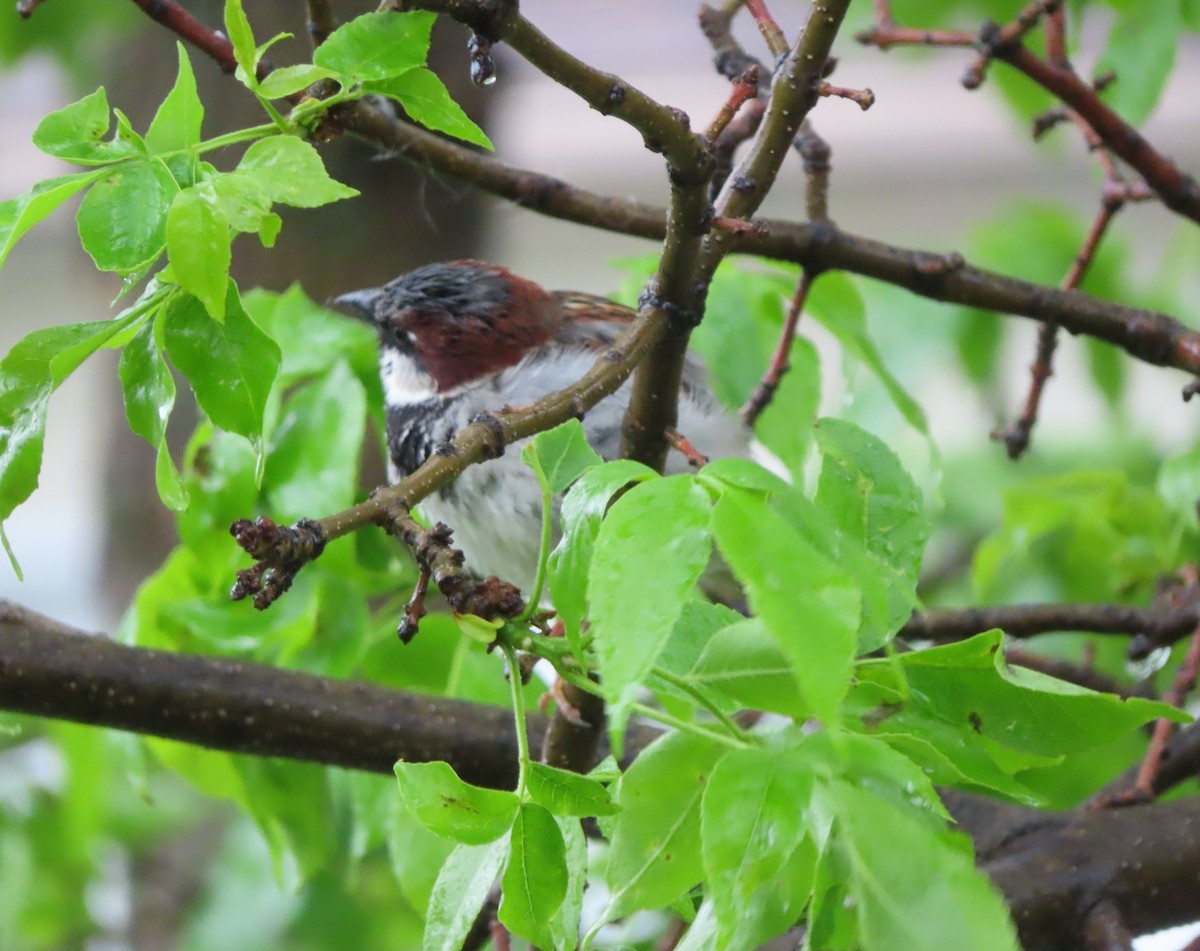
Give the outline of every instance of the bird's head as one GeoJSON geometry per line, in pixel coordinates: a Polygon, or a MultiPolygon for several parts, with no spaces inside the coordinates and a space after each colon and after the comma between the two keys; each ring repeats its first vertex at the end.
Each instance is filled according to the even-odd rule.
{"type": "Polygon", "coordinates": [[[380,337],[381,367],[388,396],[406,402],[443,394],[519,363],[529,351],[551,340],[561,318],[561,310],[545,289],[499,266],[470,259],[427,265],[400,276],[382,287],[352,292],[335,298],[334,305],[375,325],[380,337]]]}

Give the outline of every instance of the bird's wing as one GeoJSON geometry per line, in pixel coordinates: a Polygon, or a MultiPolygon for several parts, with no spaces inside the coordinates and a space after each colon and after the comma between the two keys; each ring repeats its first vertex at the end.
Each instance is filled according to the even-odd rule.
{"type": "MultiPolygon", "coordinates": [[[[554,291],[551,296],[561,305],[565,317],[556,334],[556,340],[562,344],[596,352],[597,356],[615,342],[618,336],[630,326],[636,317],[636,311],[600,296],[574,291],[554,291]]],[[[688,351],[683,371],[683,386],[690,394],[709,401],[709,373],[694,351],[688,351]]]]}

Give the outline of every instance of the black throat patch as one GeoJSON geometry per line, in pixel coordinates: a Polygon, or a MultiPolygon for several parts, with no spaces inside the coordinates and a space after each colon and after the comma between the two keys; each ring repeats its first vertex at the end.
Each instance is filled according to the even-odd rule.
{"type": "Polygon", "coordinates": [[[458,398],[452,397],[447,399],[437,398],[387,408],[386,429],[388,450],[392,462],[402,476],[414,471],[453,433],[451,408],[458,398]]]}

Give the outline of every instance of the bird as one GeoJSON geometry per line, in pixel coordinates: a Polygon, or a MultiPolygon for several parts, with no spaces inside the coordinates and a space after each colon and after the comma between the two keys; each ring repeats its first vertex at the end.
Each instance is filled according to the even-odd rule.
{"type": "MultiPolygon", "coordinates": [[[[578,380],[634,319],[634,311],[602,297],[574,291],[550,291],[500,265],[466,259],[424,265],[377,287],[345,293],[332,301],[338,308],[371,324],[378,331],[380,375],[385,404],[389,479],[394,483],[412,472],[477,414],[527,405],[578,380]]],[[[453,530],[456,546],[463,551],[467,568],[480,577],[495,575],[529,592],[534,582],[540,547],[541,493],[534,473],[520,461],[520,441],[500,457],[473,465],[422,502],[421,513],[432,523],[442,521],[453,530]]],[[[709,385],[703,364],[690,351],[683,372],[678,428],[706,457],[748,456],[751,434],[738,417],[722,407],[709,385]]],[[[629,402],[631,385],[629,381],[586,414],[582,424],[590,445],[605,461],[618,457],[623,416],[629,402]]],[[[666,474],[685,470],[689,462],[672,454],[666,474]]]]}

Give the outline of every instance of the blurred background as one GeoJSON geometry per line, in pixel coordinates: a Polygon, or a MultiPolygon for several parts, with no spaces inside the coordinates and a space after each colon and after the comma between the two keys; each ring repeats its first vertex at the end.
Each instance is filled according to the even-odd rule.
{"type": "MultiPolygon", "coordinates": [[[[845,100],[822,100],[811,118],[834,152],[830,214],[846,230],[911,248],[962,252],[973,262],[1052,284],[1062,276],[1057,256],[1077,248],[1098,205],[1099,174],[1073,129],[1061,128],[1035,144],[1027,120],[1047,102],[998,64],[981,90],[967,93],[958,82],[972,55],[970,51],[867,50],[851,40],[872,11],[862,0],[838,43],[836,83],[873,89],[878,101],[867,113],[845,100]],[[1036,205],[1017,227],[1001,220],[1018,205],[1036,205]]],[[[947,473],[944,486],[926,478],[948,507],[974,508],[976,522],[995,514],[1010,473],[1046,470],[1073,454],[1117,467],[1190,442],[1196,408],[1179,401],[1184,375],[1134,366],[1115,371],[1111,358],[1064,338],[1031,455],[1015,469],[987,433],[1014,416],[1024,398],[1036,325],[998,320],[864,285],[871,329],[889,366],[923,406],[947,473]],[[955,460],[968,453],[975,462],[970,485],[954,485],[955,460]]],[[[610,293],[627,278],[612,262],[654,252],[652,243],[558,223],[344,139],[323,147],[331,173],[364,193],[359,198],[312,211],[285,210],[281,241],[269,254],[246,236],[235,245],[234,270],[240,286],[283,289],[297,281],[314,300],[385,281],[418,263],[468,255],[494,260],[548,286],[610,293]]],[[[112,632],[138,583],[155,569],[173,542],[173,521],[154,493],[153,452],[125,427],[113,353],[103,351],[69,379],[51,400],[41,487],[5,526],[26,580],[0,565],[0,595],[86,629],[112,632]]],[[[144,129],[176,72],[174,39],[127,3],[53,0],[22,22],[9,7],[0,18],[0,201],[70,168],[33,148],[29,137],[43,115],[104,84],[110,101],[144,129]]],[[[661,159],[643,150],[638,136],[618,121],[600,116],[501,48],[498,83],[483,91],[466,82],[465,33],[453,24],[440,24],[432,65],[494,141],[500,158],[599,192],[665,203],[667,190],[661,159]]],[[[704,127],[728,94],[695,21],[694,0],[522,1],[523,12],[566,49],[691,115],[693,127],[704,127]]],[[[34,328],[106,318],[119,288],[116,278],[97,274],[78,243],[71,209],[62,209],[23,238],[0,273],[0,353],[34,328]]],[[[1155,204],[1128,206],[1114,225],[1091,288],[1105,297],[1165,310],[1194,326],[1200,240],[1155,204]]],[[[911,465],[928,467],[929,446],[848,369],[826,335],[806,324],[823,357],[824,412],[856,417],[889,440],[911,465]]],[[[1185,35],[1170,81],[1143,130],[1149,139],[1193,174],[1200,173],[1200,132],[1194,92],[1200,85],[1200,43],[1185,35]]],[[[201,54],[190,53],[207,109],[205,136],[260,121],[257,104],[201,54]]],[[[302,4],[245,0],[258,35],[297,34],[271,51],[278,65],[308,58],[302,4]]],[[[1072,25],[1076,68],[1090,75],[1108,41],[1114,15],[1102,7],[1072,25]]],[[[803,217],[803,176],[793,155],[763,212],[782,217],[803,217]]],[[[807,5],[775,3],[772,10],[791,35],[807,5]]],[[[221,23],[220,2],[200,0],[185,5],[206,23],[221,23]]],[[[346,18],[376,6],[373,2],[344,0],[334,6],[346,18]]],[[[186,439],[188,413],[177,411],[172,428],[186,439]]],[[[748,49],[761,52],[756,35],[741,31],[748,49]]],[[[952,24],[973,30],[978,18],[952,24]]]]}

